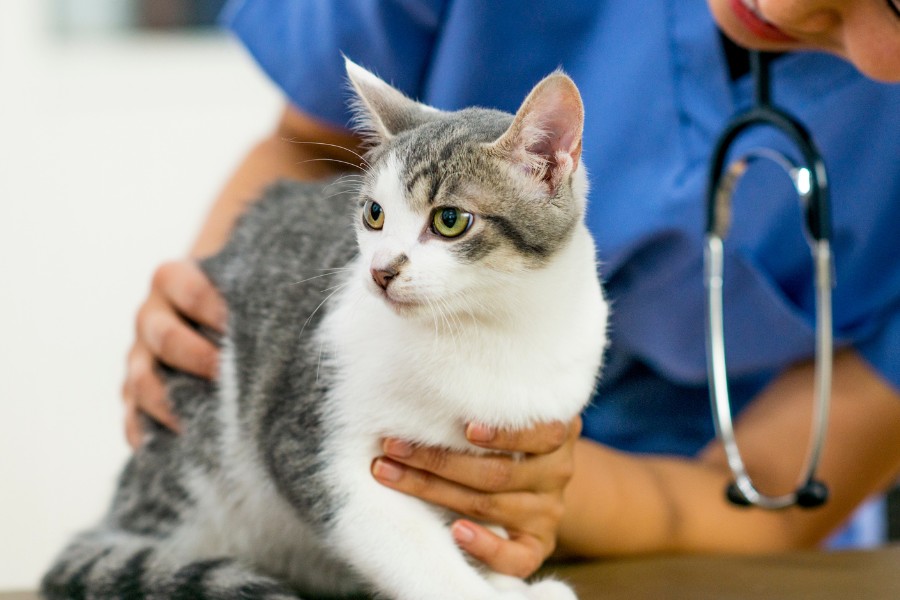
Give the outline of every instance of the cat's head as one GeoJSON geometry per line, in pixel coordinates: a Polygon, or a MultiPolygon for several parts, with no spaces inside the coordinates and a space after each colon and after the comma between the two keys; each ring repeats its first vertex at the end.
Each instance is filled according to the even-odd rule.
{"type": "Polygon", "coordinates": [[[571,238],[584,213],[587,182],[580,159],[584,108],[574,82],[562,72],[553,73],[537,84],[514,115],[494,110],[475,108],[446,113],[414,101],[348,59],[346,68],[357,97],[358,128],[371,144],[367,156],[369,166],[359,189],[358,242],[362,260],[368,269],[366,286],[400,314],[434,316],[448,313],[477,314],[485,311],[517,281],[552,263],[571,238]]]}

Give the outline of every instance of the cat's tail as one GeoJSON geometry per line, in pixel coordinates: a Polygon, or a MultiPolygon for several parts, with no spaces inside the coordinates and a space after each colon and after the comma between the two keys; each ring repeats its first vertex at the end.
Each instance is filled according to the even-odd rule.
{"type": "Polygon", "coordinates": [[[41,593],[48,600],[297,600],[297,596],[275,580],[258,574],[235,561],[227,558],[195,561],[178,564],[166,555],[158,539],[119,532],[94,532],[79,535],[62,553],[41,582],[41,593]]]}

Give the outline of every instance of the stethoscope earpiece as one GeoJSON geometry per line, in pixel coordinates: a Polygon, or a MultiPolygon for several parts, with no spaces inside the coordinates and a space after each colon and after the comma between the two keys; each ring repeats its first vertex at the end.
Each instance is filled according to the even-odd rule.
{"type": "MultiPolygon", "coordinates": [[[[795,497],[793,503],[802,508],[811,509],[824,505],[827,501],[829,496],[829,491],[827,485],[821,481],[811,479],[806,483],[795,491],[795,497]]],[[[726,489],[726,497],[731,504],[741,507],[749,507],[754,505],[741,490],[736,482],[731,482],[726,489]]]]}
{"type": "Polygon", "coordinates": [[[726,498],[734,505],[744,507],[750,507],[752,504],[740,490],[735,482],[731,482],[726,489],[726,498]]]}
{"type": "Polygon", "coordinates": [[[822,481],[810,479],[804,486],[797,490],[797,496],[796,501],[797,505],[803,508],[815,508],[823,505],[827,502],[829,495],[828,487],[822,481]]]}

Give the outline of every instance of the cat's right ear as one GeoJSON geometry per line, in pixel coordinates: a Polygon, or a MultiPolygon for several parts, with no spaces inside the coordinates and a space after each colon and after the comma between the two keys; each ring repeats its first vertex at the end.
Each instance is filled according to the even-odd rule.
{"type": "Polygon", "coordinates": [[[345,64],[349,80],[355,92],[357,100],[354,104],[355,127],[373,143],[380,144],[400,133],[414,128],[434,118],[440,111],[423,104],[414,101],[369,71],[355,63],[345,56],[345,64]]]}
{"type": "Polygon", "coordinates": [[[574,82],[560,70],[543,79],[530,93],[516,114],[512,123],[504,134],[490,145],[491,149],[518,167],[520,171],[544,185],[551,196],[555,195],[560,186],[578,167],[581,155],[584,111],[580,94],[574,82]]]}

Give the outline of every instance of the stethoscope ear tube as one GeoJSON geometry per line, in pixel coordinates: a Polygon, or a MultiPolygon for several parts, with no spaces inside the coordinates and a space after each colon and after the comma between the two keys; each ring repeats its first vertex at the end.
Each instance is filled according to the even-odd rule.
{"type": "Polygon", "coordinates": [[[768,71],[760,53],[753,53],[752,58],[757,87],[757,103],[752,109],[735,117],[726,127],[715,147],[710,166],[707,194],[707,212],[704,279],[707,293],[706,341],[709,388],[716,433],[723,445],[734,480],[726,489],[726,497],[735,505],[779,509],[795,505],[807,508],[821,506],[828,499],[828,488],[814,477],[823,447],[830,402],[833,348],[831,295],[832,283],[831,231],[827,179],[824,164],[807,131],[799,122],[769,104],[768,71]],[[803,209],[805,226],[810,239],[816,294],[816,324],[814,400],[815,404],[811,435],[811,444],[799,484],[793,492],[778,496],[769,496],[758,491],[744,466],[735,435],[728,390],[725,352],[723,295],[724,281],[724,242],[731,224],[732,198],[738,182],[753,162],[764,158],[781,165],[792,179],[803,209]],[[774,149],[753,149],[724,168],[729,151],[742,132],[756,126],[767,126],[779,130],[793,142],[802,157],[800,165],[774,149]]]}
{"type": "MultiPolygon", "coordinates": [[[[777,130],[786,136],[800,153],[804,171],[791,175],[803,203],[807,231],[814,240],[831,239],[831,221],[827,174],[823,159],[807,129],[796,119],[771,104],[767,55],[757,52],[751,52],[752,71],[755,78],[756,102],[752,108],[733,117],[725,127],[716,144],[710,162],[707,190],[707,219],[706,230],[708,234],[717,230],[716,218],[721,212],[721,206],[715,202],[715,196],[721,192],[720,184],[724,174],[725,161],[737,138],[747,130],[754,127],[767,126],[777,130]]],[[[724,238],[724,231],[719,233],[724,238]]]]}

